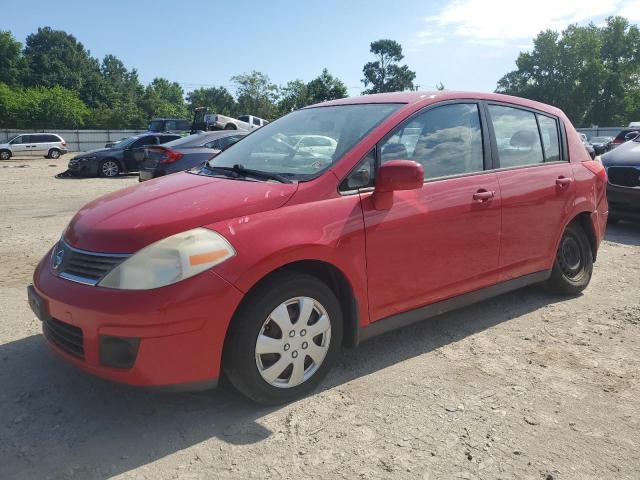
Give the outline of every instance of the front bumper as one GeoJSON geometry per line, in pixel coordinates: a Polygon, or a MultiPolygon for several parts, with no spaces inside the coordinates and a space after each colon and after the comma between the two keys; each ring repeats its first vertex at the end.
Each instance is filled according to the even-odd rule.
{"type": "Polygon", "coordinates": [[[45,314],[73,330],[81,329],[82,356],[72,352],[47,331],[47,321],[43,325],[48,342],[56,353],[68,362],[89,373],[110,380],[135,386],[174,388],[184,385],[194,385],[199,389],[204,385],[214,385],[220,374],[221,356],[227,327],[243,295],[240,291],[213,272],[207,271],[179,283],[158,289],[142,291],[126,291],[83,285],[54,276],[49,269],[48,254],[39,264],[34,275],[34,289],[43,300],[45,314]],[[107,366],[101,361],[100,346],[105,337],[135,339],[139,342],[135,359],[130,368],[118,368],[107,366]]]}
{"type": "Polygon", "coordinates": [[[640,221],[640,187],[626,187],[607,184],[607,197],[609,205],[609,216],[621,219],[635,220],[640,221]]]}
{"type": "Polygon", "coordinates": [[[95,160],[85,161],[79,161],[73,158],[68,165],[68,170],[76,175],[83,176],[97,176],[98,170],[98,164],[95,160]]]}

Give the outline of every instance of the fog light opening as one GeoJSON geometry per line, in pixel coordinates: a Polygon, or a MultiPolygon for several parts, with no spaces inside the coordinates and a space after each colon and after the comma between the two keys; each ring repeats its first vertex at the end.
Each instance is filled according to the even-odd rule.
{"type": "Polygon", "coordinates": [[[124,369],[132,367],[136,359],[139,347],[140,339],[134,338],[107,336],[100,336],[100,358],[101,364],[105,366],[124,369]]]}

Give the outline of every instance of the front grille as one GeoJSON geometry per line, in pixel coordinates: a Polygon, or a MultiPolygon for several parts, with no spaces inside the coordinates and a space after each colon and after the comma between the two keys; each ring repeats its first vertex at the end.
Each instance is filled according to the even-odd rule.
{"type": "Polygon", "coordinates": [[[66,352],[79,358],[84,359],[83,333],[81,329],[77,327],[53,318],[49,318],[43,322],[43,328],[45,336],[54,344],[66,352]]]}
{"type": "Polygon", "coordinates": [[[640,187],[640,167],[624,166],[612,166],[607,169],[608,180],[610,184],[618,186],[629,187],[640,187]]]}
{"type": "Polygon", "coordinates": [[[127,258],[130,255],[124,254],[105,254],[85,251],[77,249],[71,247],[61,240],[56,246],[53,251],[51,259],[51,267],[54,274],[69,280],[90,285],[95,285],[114,268],[127,258]]]}

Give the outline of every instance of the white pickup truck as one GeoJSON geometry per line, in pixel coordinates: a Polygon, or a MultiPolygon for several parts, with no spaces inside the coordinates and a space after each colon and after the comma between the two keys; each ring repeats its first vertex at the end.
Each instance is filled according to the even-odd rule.
{"type": "Polygon", "coordinates": [[[252,115],[245,115],[241,116],[237,119],[223,115],[217,114],[207,114],[205,117],[205,121],[211,128],[229,130],[243,130],[250,131],[261,127],[268,123],[266,120],[252,115]]]}

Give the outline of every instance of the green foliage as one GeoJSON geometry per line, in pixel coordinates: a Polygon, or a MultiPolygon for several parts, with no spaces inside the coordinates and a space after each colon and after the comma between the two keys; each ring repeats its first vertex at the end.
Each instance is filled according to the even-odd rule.
{"type": "Polygon", "coordinates": [[[325,67],[320,75],[306,84],[299,79],[288,82],[286,86],[280,88],[280,99],[278,105],[278,109],[281,115],[285,114],[297,109],[313,104],[335,99],[343,98],[347,96],[347,89],[343,82],[331,75],[325,67]]]}
{"type": "Polygon", "coordinates": [[[212,87],[210,88],[201,88],[194,90],[187,95],[187,101],[190,111],[194,111],[198,107],[207,107],[212,111],[223,115],[232,116],[237,115],[237,105],[235,100],[229,91],[224,87],[212,87]]]}
{"type": "Polygon", "coordinates": [[[90,113],[89,109],[75,93],[59,86],[47,87],[11,88],[4,84],[0,84],[0,125],[4,128],[36,129],[54,125],[58,128],[77,128],[83,126],[85,120],[90,113]]]}
{"type": "Polygon", "coordinates": [[[368,94],[398,91],[410,90],[414,89],[413,81],[416,76],[415,72],[411,71],[407,65],[399,65],[399,62],[404,58],[401,45],[396,41],[388,39],[382,39],[370,43],[370,52],[376,56],[377,60],[373,62],[368,62],[363,68],[364,79],[362,81],[367,88],[370,84],[372,86],[362,92],[368,94]]]}
{"type": "Polygon", "coordinates": [[[581,26],[571,25],[561,33],[549,30],[539,33],[534,42],[534,49],[530,52],[521,52],[516,61],[517,69],[508,73],[499,80],[496,91],[528,98],[555,105],[563,110],[576,126],[603,125],[624,125],[640,116],[640,30],[621,17],[609,17],[603,26],[581,26]]]}
{"type": "Polygon", "coordinates": [[[0,31],[0,81],[8,85],[13,85],[19,83],[21,76],[21,71],[24,67],[21,55],[21,44],[15,40],[11,32],[5,31],[0,31]]]}
{"type": "Polygon", "coordinates": [[[239,114],[251,114],[269,120],[271,120],[277,116],[276,103],[278,96],[278,87],[270,81],[269,77],[265,74],[254,70],[251,73],[234,76],[230,80],[236,84],[236,94],[239,114]]]}
{"type": "Polygon", "coordinates": [[[231,77],[236,87],[235,97],[224,87],[200,88],[188,93],[186,100],[181,85],[159,77],[146,86],[141,85],[136,69],[128,70],[122,61],[113,55],[107,55],[99,62],[73,35],[44,26],[26,38],[24,49],[9,32],[0,31],[0,125],[9,128],[71,128],[78,127],[118,129],[125,128],[144,128],[152,117],[190,118],[195,107],[208,107],[215,112],[232,116],[251,114],[270,120],[282,114],[307,105],[346,96],[347,90],[343,83],[324,69],[320,75],[308,83],[296,79],[280,89],[266,74],[256,71],[231,77]]]}

